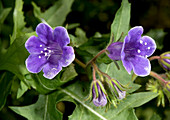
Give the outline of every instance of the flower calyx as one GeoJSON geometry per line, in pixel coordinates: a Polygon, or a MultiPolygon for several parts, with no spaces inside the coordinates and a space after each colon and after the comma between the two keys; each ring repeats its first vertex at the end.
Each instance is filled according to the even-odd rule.
{"type": "Polygon", "coordinates": [[[99,106],[97,107],[102,106],[102,107],[105,106],[107,103],[107,94],[102,83],[98,80],[96,80],[91,83],[90,92],[89,98],[92,98],[92,100],[95,106],[99,106]]]}
{"type": "Polygon", "coordinates": [[[164,70],[169,71],[170,71],[170,51],[169,51],[167,52],[166,52],[160,55],[160,59],[158,60],[160,65],[161,65],[164,70]]]}

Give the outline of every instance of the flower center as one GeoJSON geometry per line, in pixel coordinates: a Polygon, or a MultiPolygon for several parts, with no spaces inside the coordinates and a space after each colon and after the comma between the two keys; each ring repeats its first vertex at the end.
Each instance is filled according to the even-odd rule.
{"type": "MultiPolygon", "coordinates": [[[[60,46],[53,43],[53,44],[46,46],[43,47],[42,45],[39,46],[43,48],[44,49],[40,51],[40,54],[45,56],[47,60],[53,55],[57,55],[59,57],[63,54],[62,50],[60,46]]],[[[41,58],[41,56],[38,57],[41,58]]]]}

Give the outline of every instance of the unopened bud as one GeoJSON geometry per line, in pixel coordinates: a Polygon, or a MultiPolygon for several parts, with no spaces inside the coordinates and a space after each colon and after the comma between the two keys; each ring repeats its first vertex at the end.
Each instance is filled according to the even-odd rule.
{"type": "Polygon", "coordinates": [[[166,52],[160,55],[159,64],[160,62],[160,64],[165,70],[170,71],[170,51],[169,51],[167,52],[166,52]]]}

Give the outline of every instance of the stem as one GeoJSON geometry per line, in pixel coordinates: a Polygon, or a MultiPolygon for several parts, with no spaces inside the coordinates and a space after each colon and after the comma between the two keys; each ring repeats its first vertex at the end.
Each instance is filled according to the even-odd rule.
{"type": "Polygon", "coordinates": [[[76,58],[75,59],[74,61],[78,64],[83,68],[85,69],[86,67],[86,65],[82,62],[76,58]]]}
{"type": "Polygon", "coordinates": [[[150,77],[151,76],[157,79],[162,81],[162,82],[166,84],[168,82],[161,77],[161,76],[156,73],[152,71],[150,73],[150,77]]]}
{"type": "Polygon", "coordinates": [[[160,59],[162,57],[158,56],[153,56],[148,59],[151,61],[156,59],[160,59]]]}
{"type": "Polygon", "coordinates": [[[92,62],[93,67],[103,75],[109,79],[110,81],[111,77],[109,75],[103,72],[98,68],[94,62],[92,62]]]}
{"type": "Polygon", "coordinates": [[[93,80],[96,81],[96,72],[94,67],[93,70],[93,80]]]}
{"type": "Polygon", "coordinates": [[[92,58],[86,65],[86,67],[91,63],[97,59],[100,55],[106,52],[106,49],[101,50],[94,58],[92,58]]]}

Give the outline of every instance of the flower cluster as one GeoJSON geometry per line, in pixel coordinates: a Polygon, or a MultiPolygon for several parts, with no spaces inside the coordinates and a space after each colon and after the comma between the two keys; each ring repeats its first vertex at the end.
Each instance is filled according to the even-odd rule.
{"type": "Polygon", "coordinates": [[[67,31],[64,27],[57,27],[53,30],[51,27],[46,24],[42,23],[40,23],[36,28],[36,32],[38,36],[39,37],[33,36],[31,36],[27,41],[25,44],[26,49],[27,49],[30,54],[29,56],[26,60],[26,66],[29,72],[34,73],[38,73],[43,69],[44,74],[43,74],[45,78],[52,79],[62,70],[62,67],[66,67],[72,63],[75,57],[74,51],[72,47],[71,46],[67,46],[70,42],[70,40],[67,31]]]}
{"type": "Polygon", "coordinates": [[[119,101],[126,97],[126,91],[124,86],[120,84],[117,80],[111,78],[108,74],[104,73],[97,68],[97,67],[93,62],[93,80],[91,85],[89,98],[92,98],[92,100],[95,106],[102,106],[102,107],[106,105],[108,102],[109,100],[109,103],[114,105],[116,108],[116,105],[118,102],[119,101]],[[96,79],[95,73],[96,75],[95,71],[97,71],[97,72],[101,78],[102,79],[96,79]]]}
{"type": "Polygon", "coordinates": [[[91,85],[90,95],[89,98],[93,98],[92,99],[94,105],[100,107],[98,106],[102,106],[102,107],[106,105],[108,101],[116,107],[117,101],[121,100],[126,97],[126,92],[124,88],[117,80],[112,79],[108,80],[107,78],[106,83],[107,81],[107,85],[106,85],[108,89],[106,90],[104,89],[106,89],[103,84],[100,80],[94,80],[91,85]]]}
{"type": "Polygon", "coordinates": [[[113,60],[122,60],[122,62],[125,68],[130,75],[132,68],[134,72],[134,73],[139,76],[145,76],[149,75],[151,68],[150,61],[146,58],[153,54],[156,48],[156,46],[155,42],[151,37],[147,36],[145,36],[141,37],[142,33],[143,33],[143,29],[140,25],[129,30],[128,35],[124,38],[124,42],[116,42],[109,45],[107,49],[109,53],[108,56],[113,60]]]}

